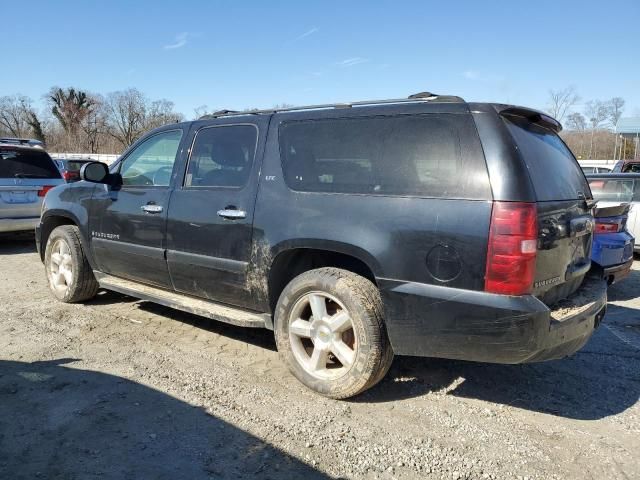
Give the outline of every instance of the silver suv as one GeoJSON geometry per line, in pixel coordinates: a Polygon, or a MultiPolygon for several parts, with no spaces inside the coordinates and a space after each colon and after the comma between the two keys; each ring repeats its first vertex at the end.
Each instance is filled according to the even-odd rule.
{"type": "Polygon", "coordinates": [[[39,220],[43,197],[53,187],[64,183],[60,173],[50,156],[42,148],[4,143],[0,143],[0,232],[15,232],[33,230],[39,220]]]}

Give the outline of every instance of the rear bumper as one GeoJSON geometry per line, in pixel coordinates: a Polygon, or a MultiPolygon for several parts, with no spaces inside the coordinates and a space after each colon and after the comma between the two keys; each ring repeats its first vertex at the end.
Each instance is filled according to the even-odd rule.
{"type": "Polygon", "coordinates": [[[39,217],[29,217],[25,218],[0,218],[0,233],[9,232],[13,232],[32,231],[39,222],[39,217]]]}
{"type": "Polygon", "coordinates": [[[379,279],[387,321],[387,330],[395,353],[401,355],[425,356],[498,363],[514,364],[563,358],[579,350],[587,341],[604,316],[607,301],[606,282],[597,278],[588,278],[577,292],[569,298],[565,306],[552,311],[543,303],[533,296],[506,296],[417,283],[410,283],[379,279]]]}
{"type": "Polygon", "coordinates": [[[603,269],[603,278],[611,284],[619,281],[628,276],[631,270],[633,263],[633,258],[632,258],[626,262],[621,264],[608,267],[603,269]]]}

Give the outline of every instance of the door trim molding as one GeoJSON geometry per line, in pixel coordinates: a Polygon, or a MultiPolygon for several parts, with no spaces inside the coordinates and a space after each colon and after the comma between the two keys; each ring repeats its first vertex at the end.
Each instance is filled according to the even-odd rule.
{"type": "Polygon", "coordinates": [[[169,264],[174,263],[185,264],[238,274],[244,274],[248,266],[248,262],[219,257],[210,256],[181,251],[171,250],[166,250],[167,260],[169,264]]]}
{"type": "Polygon", "coordinates": [[[106,239],[93,236],[91,239],[94,249],[99,248],[105,249],[121,253],[125,255],[135,255],[147,257],[159,260],[164,260],[165,256],[165,249],[161,248],[140,245],[132,243],[106,239]]]}

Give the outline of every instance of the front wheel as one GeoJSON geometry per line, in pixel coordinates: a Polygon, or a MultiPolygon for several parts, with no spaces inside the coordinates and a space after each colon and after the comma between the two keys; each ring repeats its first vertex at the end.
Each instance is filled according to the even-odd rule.
{"type": "Polygon", "coordinates": [[[387,372],[393,360],[393,354],[382,317],[382,303],[378,289],[371,281],[354,273],[336,268],[321,268],[306,272],[295,278],[287,285],[280,297],[276,309],[276,338],[278,349],[295,377],[312,390],[328,397],[339,399],[346,398],[359,394],[379,382],[387,372]]]}
{"type": "Polygon", "coordinates": [[[55,228],[49,236],[45,251],[45,268],[49,287],[58,300],[68,303],[80,302],[93,298],[96,294],[99,287],[92,270],[84,254],[80,238],[80,233],[77,227],[72,225],[64,225],[55,228]]]}

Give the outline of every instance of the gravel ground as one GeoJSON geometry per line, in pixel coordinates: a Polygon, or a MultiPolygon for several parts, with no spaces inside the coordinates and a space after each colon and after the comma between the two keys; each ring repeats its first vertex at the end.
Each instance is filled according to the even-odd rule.
{"type": "Polygon", "coordinates": [[[30,238],[17,241],[3,237],[0,248],[0,478],[107,479],[363,478],[489,479],[625,479],[640,478],[640,302],[640,265],[627,280],[610,288],[611,305],[604,324],[581,352],[566,360],[529,365],[506,366],[406,357],[397,357],[387,378],[372,390],[351,401],[331,401],[309,392],[290,376],[278,358],[271,332],[236,328],[105,291],[87,305],[67,305],[56,302],[47,290],[43,269],[30,238]]]}

